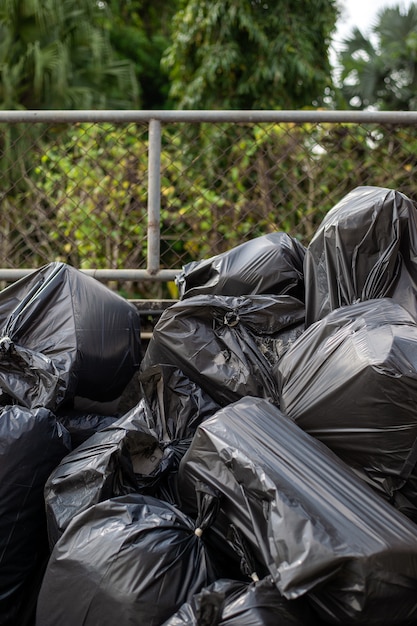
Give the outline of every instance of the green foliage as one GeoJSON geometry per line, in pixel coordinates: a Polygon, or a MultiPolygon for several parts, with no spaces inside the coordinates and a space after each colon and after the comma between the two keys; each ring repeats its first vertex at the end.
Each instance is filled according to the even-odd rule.
{"type": "MultiPolygon", "coordinates": [[[[4,110],[35,109],[122,108],[136,104],[136,84],[130,63],[115,58],[106,31],[103,26],[104,14],[96,0],[0,0],[0,108],[4,110]]],[[[33,191],[32,169],[45,138],[41,137],[40,125],[11,124],[0,126],[0,171],[2,182],[2,210],[8,214],[0,227],[3,251],[7,260],[10,245],[16,248],[13,256],[16,266],[24,266],[26,255],[35,252],[34,259],[54,255],[52,242],[46,242],[42,234],[44,199],[35,198],[34,205],[38,211],[37,220],[32,217],[32,226],[27,226],[25,220],[27,209],[22,199],[33,191]]],[[[49,140],[55,140],[53,132],[49,140]]]]}
{"type": "MultiPolygon", "coordinates": [[[[281,123],[277,124],[242,124],[196,125],[199,131],[190,134],[188,125],[166,125],[162,137],[161,208],[161,267],[178,268],[190,261],[208,257],[268,232],[286,231],[307,245],[327,211],[346,194],[358,185],[373,185],[397,189],[414,199],[417,195],[417,185],[411,175],[417,164],[417,131],[414,126],[394,127],[378,125],[281,123]]],[[[83,269],[100,268],[147,268],[148,130],[146,125],[78,124],[70,127],[49,129],[41,145],[35,144],[37,162],[33,169],[23,173],[23,183],[4,192],[0,230],[2,267],[20,267],[40,265],[53,260],[61,260],[83,269]]],[[[170,293],[155,284],[143,283],[135,288],[144,297],[168,297],[170,293]]]]}
{"type": "Polygon", "coordinates": [[[79,124],[68,131],[57,144],[46,150],[34,172],[34,183],[43,196],[50,199],[50,211],[54,216],[54,225],[49,234],[52,240],[66,241],[61,247],[60,259],[84,269],[95,267],[123,268],[128,267],[143,267],[145,261],[143,245],[146,238],[146,200],[147,170],[146,147],[133,139],[139,131],[135,125],[127,135],[107,124],[101,126],[95,125],[79,124]]]}
{"type": "MultiPolygon", "coordinates": [[[[258,0],[188,1],[136,0],[99,2],[75,0],[0,0],[0,107],[5,109],[34,108],[131,108],[137,104],[135,86],[139,82],[142,108],[172,108],[174,101],[180,108],[261,109],[297,108],[320,105],[330,84],[328,46],[337,15],[337,0],[278,0],[274,4],[258,0]]],[[[347,124],[165,124],[162,135],[161,208],[161,266],[175,269],[190,261],[206,258],[273,230],[287,231],[307,245],[326,212],[355,186],[368,184],[399,189],[411,197],[417,197],[412,175],[416,167],[417,133],[414,127],[362,126],[347,124]]],[[[5,124],[0,127],[0,168],[2,179],[0,245],[3,267],[33,267],[56,259],[81,268],[147,268],[148,127],[144,125],[78,124],[73,125],[5,124]]],[[[354,107],[416,108],[417,10],[414,4],[404,15],[398,8],[383,11],[372,40],[366,40],[358,30],[346,44],[343,73],[344,92],[354,107]]],[[[170,289],[146,282],[134,287],[144,297],[168,297],[170,289]]]]}
{"type": "Polygon", "coordinates": [[[135,102],[135,83],[130,64],[123,60],[115,60],[107,34],[102,24],[104,16],[99,4],[92,0],[3,0],[0,3],[0,101],[2,109],[54,109],[123,108],[135,102]]]}
{"type": "Polygon", "coordinates": [[[415,110],[417,103],[417,4],[411,4],[406,10],[398,6],[384,9],[379,13],[377,22],[371,31],[371,35],[368,39],[357,29],[345,40],[343,49],[340,55],[342,91],[350,108],[362,109],[372,106],[382,110],[415,110]]]}
{"type": "Polygon", "coordinates": [[[164,55],[163,62],[170,72],[171,86],[171,96],[180,108],[191,109],[261,109],[298,108],[320,103],[326,86],[331,86],[328,48],[337,17],[336,1],[330,0],[280,0],[270,3],[259,0],[188,0],[174,18],[172,44],[164,55]]]}
{"type": "MultiPolygon", "coordinates": [[[[410,175],[416,162],[417,132],[413,127],[398,128],[347,124],[263,124],[243,125],[218,125],[217,132],[224,135],[228,147],[215,153],[200,141],[201,153],[198,158],[192,147],[193,159],[188,158],[183,142],[181,152],[184,164],[174,164],[183,174],[173,179],[176,191],[174,205],[183,222],[176,238],[184,242],[185,260],[206,258],[237,245],[243,241],[275,230],[288,232],[307,245],[327,211],[356,186],[373,185],[398,189],[412,197],[417,197],[417,186],[410,175]]],[[[217,148],[221,143],[218,137],[214,144],[217,148]]],[[[206,137],[212,140],[214,129],[206,137]]],[[[200,135],[205,135],[204,124],[200,135]]]]}
{"type": "Polygon", "coordinates": [[[110,40],[120,59],[130,60],[134,68],[136,79],[140,87],[141,109],[162,109],[171,107],[168,98],[169,82],[167,74],[161,66],[161,58],[170,41],[172,22],[179,0],[172,1],[168,3],[163,0],[132,0],[121,3],[115,0],[111,0],[109,4],[110,13],[106,25],[110,36],[110,40]]]}

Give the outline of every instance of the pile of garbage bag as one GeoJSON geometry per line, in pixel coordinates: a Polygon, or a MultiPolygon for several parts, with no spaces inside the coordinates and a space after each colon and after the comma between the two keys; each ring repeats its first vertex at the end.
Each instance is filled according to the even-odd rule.
{"type": "Polygon", "coordinates": [[[0,440],[2,500],[0,570],[0,623],[4,626],[97,626],[326,626],[411,626],[417,624],[417,206],[401,192],[380,187],[357,187],[328,212],[307,247],[286,233],[269,233],[213,257],[185,265],[177,277],[180,299],[163,312],[146,347],[141,345],[139,313],[135,307],[96,280],[65,264],[51,263],[0,292],[0,440]],[[133,384],[134,395],[126,402],[126,390],[133,384]]]}

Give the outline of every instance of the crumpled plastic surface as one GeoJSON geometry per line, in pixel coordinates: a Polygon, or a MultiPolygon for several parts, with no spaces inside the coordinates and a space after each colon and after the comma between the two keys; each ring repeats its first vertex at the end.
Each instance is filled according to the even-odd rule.
{"type": "Polygon", "coordinates": [[[56,544],[49,561],[39,595],[36,626],[116,626],[158,626],[202,588],[212,583],[215,578],[203,540],[195,532],[195,524],[174,506],[151,497],[133,494],[100,502],[76,517],[56,544]]]}
{"type": "Polygon", "coordinates": [[[339,308],[309,327],[290,348],[277,366],[276,372],[280,393],[280,409],[295,420],[301,428],[322,441],[394,505],[417,522],[417,326],[412,316],[402,307],[389,298],[381,298],[339,308]]]}
{"type": "Polygon", "coordinates": [[[55,411],[64,401],[73,399],[76,395],[103,401],[117,398],[139,367],[142,356],[140,338],[140,320],[138,311],[132,304],[103,285],[99,281],[64,263],[51,263],[8,286],[0,294],[0,389],[5,399],[2,404],[15,402],[28,408],[45,407],[55,411]]]}
{"type": "Polygon", "coordinates": [[[223,406],[246,395],[265,397],[274,402],[278,402],[275,378],[272,374],[272,366],[277,363],[287,348],[304,331],[304,304],[291,296],[279,296],[257,295],[241,297],[201,295],[178,302],[164,311],[156,325],[141,365],[142,370],[159,363],[174,365],[195,382],[218,403],[223,406]]]}
{"type": "Polygon", "coordinates": [[[141,390],[150,408],[147,418],[153,421],[149,424],[157,434],[160,443],[191,439],[200,423],[215,413],[221,407],[215,401],[194,382],[189,379],[181,370],[171,365],[157,364],[140,373],[141,390]]]}
{"type": "Polygon", "coordinates": [[[306,326],[322,318],[334,309],[360,301],[389,296],[404,306],[417,321],[417,211],[415,203],[399,191],[380,187],[362,186],[351,191],[327,213],[307,248],[304,261],[306,317],[306,326]]]}
{"type": "Polygon", "coordinates": [[[178,612],[163,624],[164,626],[318,626],[316,619],[312,614],[311,608],[303,602],[303,599],[289,601],[281,596],[272,580],[268,577],[256,582],[247,583],[224,579],[220,579],[194,596],[191,602],[182,606],[178,612]]]}
{"type": "Polygon", "coordinates": [[[328,623],[345,625],[362,624],[381,626],[416,623],[417,615],[417,526],[380,497],[343,462],[323,444],[306,433],[276,407],[264,399],[247,397],[222,409],[198,428],[192,444],[180,463],[179,476],[182,509],[192,516],[195,509],[195,481],[201,481],[222,494],[221,507],[223,518],[219,516],[215,525],[227,520],[238,528],[262,558],[281,594],[290,600],[306,594],[314,609],[328,623]]]}
{"type": "Polygon", "coordinates": [[[176,282],[179,288],[179,294],[181,299],[203,294],[237,296],[253,294],[269,294],[282,295],[286,294],[302,300],[304,296],[304,280],[303,263],[305,252],[305,248],[298,240],[283,232],[274,232],[248,241],[225,252],[204,260],[192,262],[184,266],[182,271],[176,278],[176,282]]]}
{"type": "Polygon", "coordinates": [[[170,366],[155,366],[143,374],[144,396],[136,406],[114,423],[94,434],[65,457],[51,473],[45,486],[45,501],[47,514],[49,540],[52,548],[75,515],[96,503],[112,497],[138,492],[157,496],[173,502],[177,500],[176,485],[176,474],[179,462],[189,445],[199,423],[214,414],[219,407],[180,371],[170,366]]]}
{"type": "Polygon", "coordinates": [[[4,626],[22,626],[31,618],[30,611],[34,608],[38,587],[49,552],[48,548],[43,493],[45,483],[51,471],[70,449],[70,441],[68,433],[58,424],[54,416],[49,410],[42,408],[31,410],[17,406],[8,406],[0,408],[0,623],[4,626]]]}
{"type": "Polygon", "coordinates": [[[74,409],[66,409],[55,413],[58,420],[70,434],[71,440],[71,446],[73,450],[97,432],[111,425],[120,418],[113,416],[81,412],[74,409]]]}

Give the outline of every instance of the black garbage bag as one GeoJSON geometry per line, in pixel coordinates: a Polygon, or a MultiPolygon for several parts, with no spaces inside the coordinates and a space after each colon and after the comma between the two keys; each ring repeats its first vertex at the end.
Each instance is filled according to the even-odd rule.
{"type": "Polygon", "coordinates": [[[180,460],[190,444],[193,435],[199,423],[216,412],[219,406],[175,368],[155,366],[143,374],[144,396],[135,407],[117,421],[93,435],[65,457],[51,473],[45,487],[45,498],[50,546],[54,545],[74,516],[96,503],[110,498],[133,493],[149,494],[173,502],[177,501],[176,483],[177,471],[180,460]]]}
{"type": "Polygon", "coordinates": [[[194,382],[189,379],[181,370],[171,365],[157,364],[141,372],[140,379],[143,397],[147,400],[152,421],[150,425],[154,431],[158,433],[158,438],[161,443],[165,442],[171,443],[182,440],[191,440],[199,424],[206,419],[214,414],[220,407],[213,399],[194,382]]]}
{"type": "Polygon", "coordinates": [[[220,579],[194,596],[190,602],[183,605],[178,612],[165,622],[163,626],[314,626],[318,625],[317,617],[313,613],[313,611],[304,598],[288,601],[279,592],[270,576],[259,581],[248,583],[225,579],[220,579]]]}
{"type": "Polygon", "coordinates": [[[348,194],[327,213],[307,248],[304,261],[306,317],[306,326],[322,318],[334,309],[360,301],[383,297],[390,297],[403,306],[417,319],[417,210],[414,202],[400,192],[385,188],[363,186],[355,189],[348,194]]]}
{"type": "Polygon", "coordinates": [[[3,404],[14,403],[31,408],[43,406],[55,411],[63,402],[78,396],[103,401],[112,400],[118,397],[140,366],[141,354],[139,313],[133,305],[93,278],[74,268],[63,263],[50,263],[9,286],[0,293],[0,399],[4,398],[3,404]]]}
{"type": "MultiPolygon", "coordinates": [[[[188,448],[199,424],[214,414],[221,407],[198,384],[192,381],[180,370],[174,366],[157,364],[140,373],[141,388],[144,400],[148,403],[149,409],[145,414],[148,426],[157,438],[159,446],[163,451],[163,460],[153,473],[153,479],[146,492],[159,498],[174,503],[178,503],[180,499],[177,486],[177,473],[180,460],[188,448]]],[[[140,491],[145,491],[143,486],[140,491]]]]}
{"type": "Polygon", "coordinates": [[[287,295],[279,296],[257,295],[241,297],[201,295],[178,302],[164,311],[156,325],[141,365],[142,370],[156,364],[169,364],[177,367],[209,394],[215,401],[223,406],[246,395],[265,397],[274,402],[278,401],[275,378],[272,374],[272,368],[288,347],[304,331],[304,305],[299,300],[287,295]]]}
{"type": "Polygon", "coordinates": [[[116,422],[121,417],[90,413],[86,413],[72,408],[60,409],[56,411],[56,416],[59,423],[63,425],[69,433],[71,438],[71,446],[73,450],[97,432],[116,422]]]}
{"type": "Polygon", "coordinates": [[[266,565],[280,593],[289,601],[306,595],[319,617],[332,624],[390,626],[415,623],[417,618],[417,525],[380,497],[341,460],[321,442],[307,434],[275,406],[264,399],[247,397],[222,409],[198,428],[192,444],[180,463],[179,481],[183,510],[191,516],[196,509],[194,481],[201,481],[222,494],[220,513],[213,526],[224,522],[225,518],[238,528],[266,565]]]}
{"type": "MultiPolygon", "coordinates": [[[[282,625],[319,626],[317,618],[305,597],[287,601],[279,592],[271,577],[267,574],[260,579],[257,572],[258,563],[245,539],[235,526],[231,525],[228,539],[236,553],[240,558],[240,575],[236,578],[220,578],[193,597],[191,601],[184,604],[163,626],[179,626],[183,624],[190,626],[257,626],[278,626],[282,625]]],[[[198,480],[196,491],[196,495],[206,492],[217,498],[220,507],[220,494],[198,480]]],[[[206,543],[211,555],[218,554],[209,547],[208,537],[211,529],[209,526],[205,535],[206,543]]],[[[218,509],[212,521],[217,519],[218,509]]]]}
{"type": "Polygon", "coordinates": [[[48,475],[70,448],[69,435],[57,422],[53,414],[48,410],[42,408],[31,410],[15,405],[2,407],[0,411],[0,625],[5,626],[24,626],[31,623],[42,576],[49,555],[43,491],[48,475]]]}
{"type": "Polygon", "coordinates": [[[51,549],[74,517],[97,503],[110,498],[133,493],[152,488],[170,464],[173,453],[169,449],[166,454],[159,445],[156,433],[151,431],[145,416],[149,409],[142,399],[137,407],[111,425],[96,433],[62,459],[60,463],[51,473],[45,485],[45,500],[49,540],[51,549]],[[153,476],[155,469],[159,470],[157,477],[153,476]]]}
{"type": "Polygon", "coordinates": [[[152,497],[133,494],[108,500],[90,508],[75,518],[57,543],[51,555],[38,599],[36,626],[98,626],[159,626],[204,586],[211,584],[215,578],[204,543],[203,526],[198,527],[176,507],[152,497]]]}
{"type": "Polygon", "coordinates": [[[365,480],[405,514],[417,521],[417,326],[412,317],[405,309],[388,297],[359,303],[337,309],[309,327],[287,352],[277,367],[276,372],[280,393],[281,409],[303,429],[326,444],[365,480]]]}
{"type": "Polygon", "coordinates": [[[237,296],[253,294],[261,294],[290,295],[300,300],[304,299],[303,263],[305,252],[305,248],[298,240],[283,232],[273,232],[243,243],[225,252],[204,260],[192,262],[184,266],[182,271],[176,278],[176,282],[179,288],[179,294],[181,299],[203,294],[237,296]]]}

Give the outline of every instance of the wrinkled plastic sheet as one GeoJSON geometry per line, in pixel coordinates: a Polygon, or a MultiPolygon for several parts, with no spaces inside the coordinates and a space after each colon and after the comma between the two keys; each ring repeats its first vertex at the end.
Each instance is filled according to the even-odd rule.
{"type": "Polygon", "coordinates": [[[403,306],[417,319],[417,210],[414,202],[400,192],[381,187],[363,186],[351,191],[327,213],[307,248],[304,261],[306,317],[306,326],[322,318],[334,309],[360,301],[384,297],[390,297],[403,306]]]}
{"type": "MultiPolygon", "coordinates": [[[[194,483],[197,479],[221,493],[221,513],[214,525],[227,522],[236,526],[263,560],[282,595],[290,600],[306,595],[315,611],[327,622],[334,624],[362,624],[383,626],[415,623],[417,616],[417,526],[380,497],[343,462],[323,444],[306,433],[276,407],[264,399],[247,397],[222,409],[198,428],[192,444],[180,463],[179,482],[183,510],[192,516],[195,509],[194,483]]],[[[220,529],[226,537],[227,527],[220,529]]]]}
{"type": "Polygon", "coordinates": [[[47,567],[38,599],[36,626],[90,626],[158,626],[202,588],[212,583],[215,577],[202,537],[197,536],[194,522],[172,505],[154,498],[134,494],[108,500],[91,507],[76,517],[55,546],[47,567]]]}
{"type": "Polygon", "coordinates": [[[17,406],[8,406],[0,409],[0,623],[4,626],[25,625],[25,618],[30,619],[30,611],[34,606],[40,581],[48,554],[47,534],[43,494],[44,485],[50,473],[70,448],[69,435],[57,422],[54,416],[49,410],[41,408],[32,410],[17,406]]]}
{"type": "Polygon", "coordinates": [[[178,500],[176,489],[176,476],[179,462],[189,445],[199,423],[214,414],[219,407],[180,371],[169,366],[155,366],[143,374],[144,396],[135,407],[115,422],[95,433],[65,457],[51,473],[45,486],[45,500],[47,515],[49,540],[52,547],[70,523],[74,516],[96,503],[112,497],[138,492],[157,496],[173,502],[178,500]]]}
{"type": "Polygon", "coordinates": [[[194,596],[190,602],[182,606],[178,612],[163,624],[163,626],[318,626],[318,622],[311,615],[311,609],[304,603],[302,599],[289,601],[281,596],[272,580],[268,577],[256,582],[247,583],[224,579],[220,579],[194,596]]]}
{"type": "Polygon", "coordinates": [[[275,378],[272,374],[272,366],[276,364],[289,346],[304,330],[304,304],[291,296],[276,296],[258,295],[237,297],[201,295],[178,302],[164,311],[155,327],[141,365],[142,371],[158,363],[170,364],[178,368],[210,395],[212,399],[223,406],[246,395],[265,397],[274,402],[278,401],[275,378]]]}
{"type": "Polygon", "coordinates": [[[71,446],[73,450],[97,432],[111,425],[119,419],[118,417],[98,414],[86,413],[72,409],[61,410],[56,412],[56,416],[59,423],[63,425],[69,433],[71,438],[71,446]]]}
{"type": "Polygon", "coordinates": [[[303,263],[305,252],[305,248],[298,240],[283,232],[274,232],[245,242],[234,248],[205,260],[192,262],[184,266],[182,272],[176,277],[176,281],[181,299],[203,294],[237,296],[253,294],[269,294],[282,295],[286,294],[302,300],[304,296],[304,280],[303,263]]]}
{"type": "Polygon", "coordinates": [[[280,406],[301,428],[322,441],[347,463],[395,506],[417,522],[417,326],[412,317],[405,309],[387,297],[359,303],[337,309],[307,329],[284,355],[276,370],[280,394],[280,406]]]}
{"type": "Polygon", "coordinates": [[[140,380],[142,393],[147,402],[150,409],[148,415],[151,420],[151,426],[161,442],[170,442],[191,439],[200,423],[215,413],[220,407],[199,385],[192,381],[179,369],[171,365],[157,364],[140,373],[140,380]]]}
{"type": "Polygon", "coordinates": [[[76,396],[105,401],[117,398],[139,367],[142,356],[140,338],[140,322],[139,313],[133,305],[91,277],[74,268],[63,263],[51,263],[32,273],[4,289],[0,294],[0,389],[4,398],[3,404],[16,403],[29,408],[44,407],[55,410],[65,401],[71,400],[76,396]]]}

